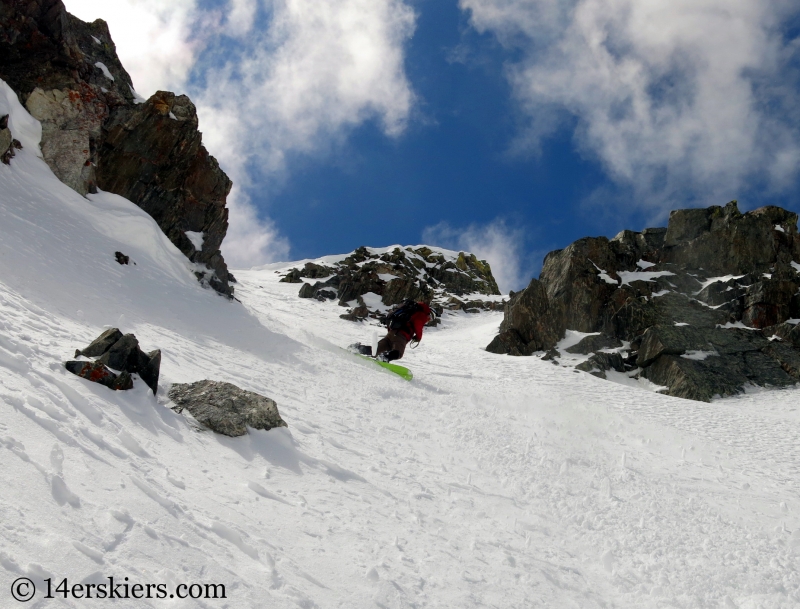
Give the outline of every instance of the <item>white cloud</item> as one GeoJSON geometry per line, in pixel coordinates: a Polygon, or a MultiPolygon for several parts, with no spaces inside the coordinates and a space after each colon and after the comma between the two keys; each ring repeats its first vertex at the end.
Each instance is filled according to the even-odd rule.
{"type": "Polygon", "coordinates": [[[123,65],[128,69],[138,91],[146,97],[159,88],[182,92],[188,88],[197,107],[205,144],[239,188],[229,199],[231,228],[222,248],[231,266],[255,265],[288,255],[288,246],[269,219],[259,215],[242,189],[251,186],[251,170],[255,169],[272,182],[258,185],[267,193],[287,170],[287,158],[293,154],[314,154],[327,151],[345,138],[350,130],[369,120],[378,120],[389,137],[402,134],[416,99],[404,72],[404,46],[414,31],[415,14],[404,0],[259,0],[228,0],[220,9],[201,9],[198,0],[65,0],[68,10],[85,20],[106,19],[123,65]],[[203,59],[203,50],[213,50],[211,59],[203,59]]]}
{"type": "Polygon", "coordinates": [[[401,0],[274,0],[271,4],[272,17],[269,28],[256,39],[247,41],[244,51],[221,68],[208,73],[209,84],[198,101],[202,117],[207,115],[206,128],[216,129],[212,117],[236,112],[238,120],[234,130],[226,127],[225,136],[243,144],[242,153],[247,158],[254,158],[268,171],[283,171],[288,153],[315,153],[347,134],[348,130],[370,119],[379,118],[387,135],[398,135],[403,131],[414,101],[414,95],[404,73],[404,44],[413,32],[415,17],[413,11],[401,0]]]}
{"type": "Polygon", "coordinates": [[[635,203],[644,207],[674,206],[692,197],[696,203],[717,203],[756,183],[775,192],[792,185],[800,170],[800,133],[795,83],[785,81],[793,50],[780,33],[781,20],[790,10],[797,12],[797,3],[751,0],[460,0],[461,9],[470,11],[471,24],[480,32],[492,31],[504,45],[522,51],[522,59],[508,67],[508,74],[521,107],[530,119],[524,142],[535,149],[545,137],[567,123],[557,119],[576,119],[575,140],[582,151],[600,160],[610,177],[620,185],[631,189],[635,203]]]}
{"type": "Polygon", "coordinates": [[[234,186],[228,198],[229,220],[229,227],[225,242],[224,254],[228,265],[232,268],[248,268],[269,261],[288,260],[290,250],[288,240],[279,233],[270,219],[259,217],[254,207],[247,196],[238,186],[234,186]]]}
{"type": "Polygon", "coordinates": [[[423,242],[429,245],[473,253],[480,259],[485,260],[491,265],[492,273],[502,293],[506,293],[510,290],[517,290],[527,285],[532,275],[523,268],[524,232],[521,228],[510,228],[502,219],[497,219],[486,225],[472,224],[465,228],[456,228],[445,222],[425,228],[422,236],[423,242]]]}
{"type": "Polygon", "coordinates": [[[227,30],[231,35],[240,37],[246,35],[252,30],[254,25],[258,7],[258,0],[230,0],[230,11],[227,16],[227,30]]]}
{"type": "Polygon", "coordinates": [[[197,54],[202,46],[193,32],[197,26],[198,13],[196,0],[171,0],[167,2],[159,0],[65,0],[65,6],[70,13],[89,23],[100,17],[107,22],[121,62],[131,76],[135,89],[144,97],[148,97],[158,90],[168,90],[183,92],[189,74],[195,63],[197,54]]]}

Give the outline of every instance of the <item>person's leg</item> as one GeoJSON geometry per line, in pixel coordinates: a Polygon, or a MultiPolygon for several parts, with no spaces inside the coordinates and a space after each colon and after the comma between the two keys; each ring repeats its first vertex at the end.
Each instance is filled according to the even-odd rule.
{"type": "Polygon", "coordinates": [[[395,334],[391,343],[391,350],[386,354],[387,361],[392,361],[402,359],[408,341],[400,334],[395,334]]]}
{"type": "Polygon", "coordinates": [[[373,356],[377,357],[384,353],[392,350],[393,348],[394,338],[396,334],[393,330],[389,330],[386,336],[378,342],[376,352],[373,356]]]}

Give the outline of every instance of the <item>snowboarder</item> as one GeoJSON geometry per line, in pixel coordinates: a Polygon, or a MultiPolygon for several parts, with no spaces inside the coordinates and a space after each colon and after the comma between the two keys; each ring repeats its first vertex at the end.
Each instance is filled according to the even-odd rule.
{"type": "Polygon", "coordinates": [[[411,341],[418,343],[422,339],[423,329],[426,324],[431,323],[436,319],[436,314],[427,303],[407,300],[397,309],[388,315],[384,323],[388,326],[387,335],[378,342],[376,353],[372,354],[372,347],[356,343],[353,347],[363,355],[373,356],[377,359],[387,362],[402,359],[407,344],[411,341]]]}

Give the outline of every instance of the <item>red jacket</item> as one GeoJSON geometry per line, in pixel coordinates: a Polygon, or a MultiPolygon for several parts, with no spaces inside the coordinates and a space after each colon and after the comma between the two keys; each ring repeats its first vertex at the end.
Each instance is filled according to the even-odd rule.
{"type": "Polygon", "coordinates": [[[419,302],[421,310],[413,314],[410,319],[407,326],[398,332],[411,341],[414,337],[418,341],[420,341],[422,337],[424,327],[430,319],[431,308],[424,302],[419,302]]]}

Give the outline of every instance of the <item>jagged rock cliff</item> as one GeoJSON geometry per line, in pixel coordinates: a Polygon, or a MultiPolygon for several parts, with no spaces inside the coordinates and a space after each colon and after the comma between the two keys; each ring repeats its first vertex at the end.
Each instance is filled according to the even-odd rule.
{"type": "Polygon", "coordinates": [[[166,235],[194,264],[197,277],[221,293],[232,297],[231,279],[219,249],[228,227],[226,200],[232,183],[202,145],[194,105],[185,97],[159,91],[144,103],[136,98],[130,77],[120,63],[106,23],[100,19],[88,24],[69,14],[60,0],[0,0],[0,78],[8,83],[33,117],[42,122],[42,153],[45,161],[63,182],[84,196],[100,188],[126,197],[152,215],[166,235]]]}
{"type": "Polygon", "coordinates": [[[545,259],[540,277],[508,301],[499,334],[486,349],[491,352],[524,355],[549,350],[548,358],[556,361],[563,355],[553,350],[567,331],[595,334],[568,348],[571,353],[593,354],[578,367],[603,377],[610,370],[651,381],[673,396],[704,400],[741,391],[745,385],[784,386],[800,381],[800,335],[796,325],[800,317],[800,243],[796,214],[777,207],[765,207],[742,215],[734,201],[726,206],[673,211],[667,228],[646,229],[640,233],[625,230],[613,238],[584,238],[561,250],[551,252],[545,259]]]}
{"type": "Polygon", "coordinates": [[[339,305],[350,308],[342,318],[354,321],[370,318],[380,318],[393,306],[407,299],[429,302],[435,310],[463,310],[469,312],[494,309],[501,306],[500,292],[488,263],[469,253],[435,249],[426,246],[410,247],[393,246],[381,249],[362,247],[345,256],[328,258],[306,263],[304,267],[290,269],[280,281],[302,284],[299,293],[300,298],[315,298],[319,300],[337,300],[339,305]]]}

